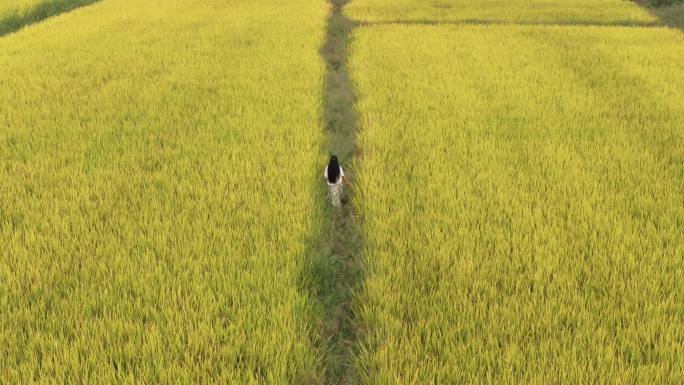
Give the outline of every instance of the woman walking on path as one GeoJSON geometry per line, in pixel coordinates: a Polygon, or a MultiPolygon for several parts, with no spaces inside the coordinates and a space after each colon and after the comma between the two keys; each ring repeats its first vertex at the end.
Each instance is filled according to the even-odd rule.
{"type": "Polygon", "coordinates": [[[343,169],[340,165],[338,159],[335,155],[332,155],[324,173],[327,183],[330,197],[332,205],[337,208],[342,207],[342,201],[341,201],[343,190],[343,185],[346,181],[343,169]]]}

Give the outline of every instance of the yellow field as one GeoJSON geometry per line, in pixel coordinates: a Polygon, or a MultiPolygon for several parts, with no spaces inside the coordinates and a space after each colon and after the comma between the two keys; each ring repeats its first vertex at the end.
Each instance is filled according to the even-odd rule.
{"type": "Polygon", "coordinates": [[[367,385],[482,384],[683,384],[684,378],[684,37],[680,7],[647,9],[623,0],[351,0],[255,0],[48,0],[9,0],[0,4],[0,384],[363,384],[367,385]],[[330,207],[321,173],[331,151],[341,157],[349,183],[341,210],[330,207]]]}
{"type": "Polygon", "coordinates": [[[634,3],[621,0],[484,0],[477,1],[459,0],[441,0],[429,1],[407,0],[352,0],[346,8],[346,13],[354,20],[370,22],[395,22],[399,21],[418,22],[468,22],[472,23],[495,22],[501,23],[510,22],[541,24],[632,24],[639,25],[656,23],[656,19],[634,3]]]}
{"type": "Polygon", "coordinates": [[[202,2],[201,7],[191,0],[155,1],[107,0],[0,38],[0,358],[0,384],[77,383],[223,384],[294,383],[319,377],[319,355],[314,349],[317,319],[307,293],[300,289],[308,241],[321,217],[315,198],[325,135],[319,127],[324,65],[317,51],[323,40],[326,6],[317,1],[202,2]]]}
{"type": "Polygon", "coordinates": [[[358,28],[352,36],[351,73],[358,88],[362,157],[357,162],[362,195],[356,201],[364,220],[366,282],[356,304],[365,332],[356,362],[366,384],[522,383],[527,384],[678,384],[684,382],[684,262],[684,66],[684,33],[671,29],[593,26],[505,26],[395,25],[358,28]]]}

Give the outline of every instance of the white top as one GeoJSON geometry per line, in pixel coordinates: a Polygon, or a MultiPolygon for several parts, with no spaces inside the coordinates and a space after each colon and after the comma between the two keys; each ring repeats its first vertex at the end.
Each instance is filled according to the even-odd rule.
{"type": "Polygon", "coordinates": [[[330,183],[328,180],[328,168],[326,165],[324,172],[324,176],[326,180],[328,185],[342,184],[342,179],[344,176],[345,175],[342,167],[340,165],[340,176],[336,182],[334,183],[330,183]]]}

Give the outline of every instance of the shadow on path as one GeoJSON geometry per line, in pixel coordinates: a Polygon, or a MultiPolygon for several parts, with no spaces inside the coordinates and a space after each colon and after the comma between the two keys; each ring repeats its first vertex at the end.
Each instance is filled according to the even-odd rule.
{"type": "Polygon", "coordinates": [[[102,0],[58,0],[56,1],[45,1],[23,12],[19,11],[10,14],[0,19],[0,37],[13,33],[29,25],[37,23],[54,16],[71,11],[75,9],[93,4],[102,0]]]}

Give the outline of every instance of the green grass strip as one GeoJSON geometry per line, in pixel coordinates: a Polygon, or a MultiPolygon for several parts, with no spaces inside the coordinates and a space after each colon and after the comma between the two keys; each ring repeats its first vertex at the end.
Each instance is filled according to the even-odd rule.
{"type": "MultiPolygon", "coordinates": [[[[362,239],[357,221],[357,213],[354,206],[354,189],[346,189],[343,208],[333,209],[326,197],[319,200],[327,208],[328,220],[318,238],[317,246],[311,253],[311,284],[310,291],[317,299],[323,315],[322,333],[325,341],[323,374],[324,384],[356,384],[357,380],[353,364],[358,332],[352,305],[354,294],[363,283],[363,270],[360,261],[360,252],[362,248],[362,239]]],[[[327,137],[327,151],[339,157],[345,170],[347,181],[354,182],[354,160],[357,154],[356,140],[358,131],[357,116],[353,108],[356,98],[354,87],[347,71],[348,48],[351,33],[356,24],[342,13],[347,0],[330,0],[331,11],[328,17],[326,40],[320,52],[327,65],[323,115],[327,137]]]]}

